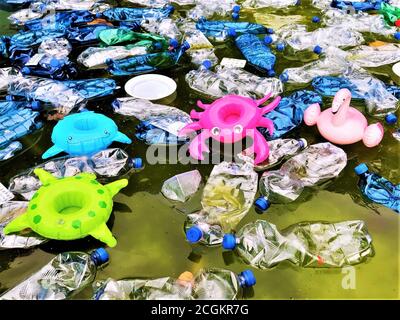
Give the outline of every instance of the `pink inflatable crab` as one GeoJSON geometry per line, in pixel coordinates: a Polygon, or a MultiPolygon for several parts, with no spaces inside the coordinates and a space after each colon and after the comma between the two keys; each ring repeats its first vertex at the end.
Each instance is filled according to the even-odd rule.
{"type": "Polygon", "coordinates": [[[348,89],[341,89],[336,94],[332,103],[332,107],[321,112],[321,107],[317,104],[310,105],[304,112],[304,121],[307,125],[312,126],[316,124],[321,135],[326,139],[331,142],[342,145],[352,144],[362,140],[367,147],[374,147],[378,145],[383,138],[384,134],[383,126],[379,123],[373,124],[368,126],[367,120],[361,112],[354,108],[350,107],[351,93],[348,89]]]}
{"type": "Polygon", "coordinates": [[[210,137],[224,143],[234,143],[240,141],[247,136],[253,137],[253,146],[243,151],[247,154],[256,154],[254,162],[256,164],[263,162],[269,157],[269,147],[267,142],[264,137],[256,128],[261,127],[267,128],[270,134],[273,135],[274,126],[272,121],[262,116],[277,107],[282,97],[277,97],[273,102],[266,106],[261,108],[259,107],[271,97],[270,93],[263,98],[258,100],[254,100],[250,98],[234,95],[228,95],[216,100],[211,104],[204,104],[200,101],[197,102],[198,107],[202,108],[204,112],[191,111],[190,115],[193,120],[199,120],[186,126],[179,131],[179,136],[185,136],[194,131],[202,130],[202,132],[192,140],[189,148],[190,156],[196,159],[203,160],[203,152],[210,152],[206,142],[210,137]]]}

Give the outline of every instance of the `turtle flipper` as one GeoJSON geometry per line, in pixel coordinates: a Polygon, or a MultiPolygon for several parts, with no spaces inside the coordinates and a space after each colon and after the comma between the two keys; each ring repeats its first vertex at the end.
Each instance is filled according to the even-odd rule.
{"type": "Polygon", "coordinates": [[[117,241],[110,231],[105,223],[104,223],[100,225],[95,229],[89,233],[91,236],[101,241],[106,244],[110,247],[115,247],[117,243],[117,241]]]}
{"type": "Polygon", "coordinates": [[[126,179],[121,179],[108,184],[104,186],[107,190],[108,189],[111,194],[112,197],[114,197],[120,190],[128,185],[128,180],[126,179]]]}
{"type": "Polygon", "coordinates": [[[117,133],[113,140],[114,141],[122,143],[131,144],[132,142],[132,141],[129,137],[124,134],[120,132],[117,132],[117,133]]]}
{"type": "Polygon", "coordinates": [[[27,215],[28,214],[23,214],[14,219],[9,223],[6,226],[3,230],[4,232],[4,234],[8,235],[8,234],[22,230],[30,227],[28,222],[27,215]]]}
{"type": "Polygon", "coordinates": [[[47,159],[58,154],[62,152],[64,152],[64,150],[54,145],[46,151],[42,156],[42,159],[47,159]]]}
{"type": "Polygon", "coordinates": [[[34,170],[34,174],[38,177],[42,184],[46,184],[52,181],[58,180],[53,175],[41,168],[37,168],[35,169],[34,170]]]}

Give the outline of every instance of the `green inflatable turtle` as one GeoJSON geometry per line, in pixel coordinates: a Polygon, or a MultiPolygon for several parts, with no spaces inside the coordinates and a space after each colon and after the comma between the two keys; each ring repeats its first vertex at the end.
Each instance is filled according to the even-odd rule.
{"type": "Polygon", "coordinates": [[[58,179],[54,177],[43,169],[37,168],[34,172],[39,178],[42,183],[42,187],[35,193],[30,202],[26,212],[9,223],[4,229],[5,234],[7,234],[25,229],[30,228],[40,235],[49,239],[66,240],[70,240],[79,239],[90,235],[112,247],[116,246],[117,242],[108,228],[106,224],[112,212],[113,202],[112,198],[123,188],[128,185],[128,180],[124,179],[113,182],[103,186],[96,179],[96,175],[89,173],[82,173],[75,176],[58,179]]]}

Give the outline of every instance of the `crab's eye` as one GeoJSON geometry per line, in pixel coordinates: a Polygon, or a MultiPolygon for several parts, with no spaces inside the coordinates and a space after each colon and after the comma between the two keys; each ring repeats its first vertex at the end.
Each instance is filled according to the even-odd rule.
{"type": "Polygon", "coordinates": [[[219,135],[221,131],[220,128],[216,127],[214,127],[213,129],[212,127],[211,133],[214,135],[219,135]]]}
{"type": "Polygon", "coordinates": [[[234,133],[235,133],[239,134],[243,132],[243,127],[240,125],[235,125],[233,129],[234,133]]]}

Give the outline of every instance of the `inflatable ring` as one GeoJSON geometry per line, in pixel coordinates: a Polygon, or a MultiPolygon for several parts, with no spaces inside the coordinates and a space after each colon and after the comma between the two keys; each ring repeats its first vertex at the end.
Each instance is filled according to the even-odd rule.
{"type": "Polygon", "coordinates": [[[99,151],[106,149],[113,141],[130,144],[132,141],[126,135],[118,131],[118,127],[113,120],[104,115],[89,111],[79,113],[67,116],[62,120],[57,123],[52,132],[52,142],[55,144],[43,154],[41,158],[46,159],[56,155],[62,152],[66,152],[72,156],[89,156],[99,151]]]}
{"type": "Polygon", "coordinates": [[[83,238],[90,235],[111,247],[113,247],[118,243],[106,225],[112,211],[113,203],[112,197],[128,184],[128,180],[124,179],[113,182],[103,186],[96,179],[96,175],[89,173],[82,173],[73,177],[69,177],[58,179],[54,177],[43,169],[37,168],[34,172],[39,178],[43,185],[34,195],[31,200],[27,211],[10,222],[4,229],[5,234],[7,234],[25,229],[30,228],[41,236],[51,239],[62,240],[71,240],[83,238]]]}

